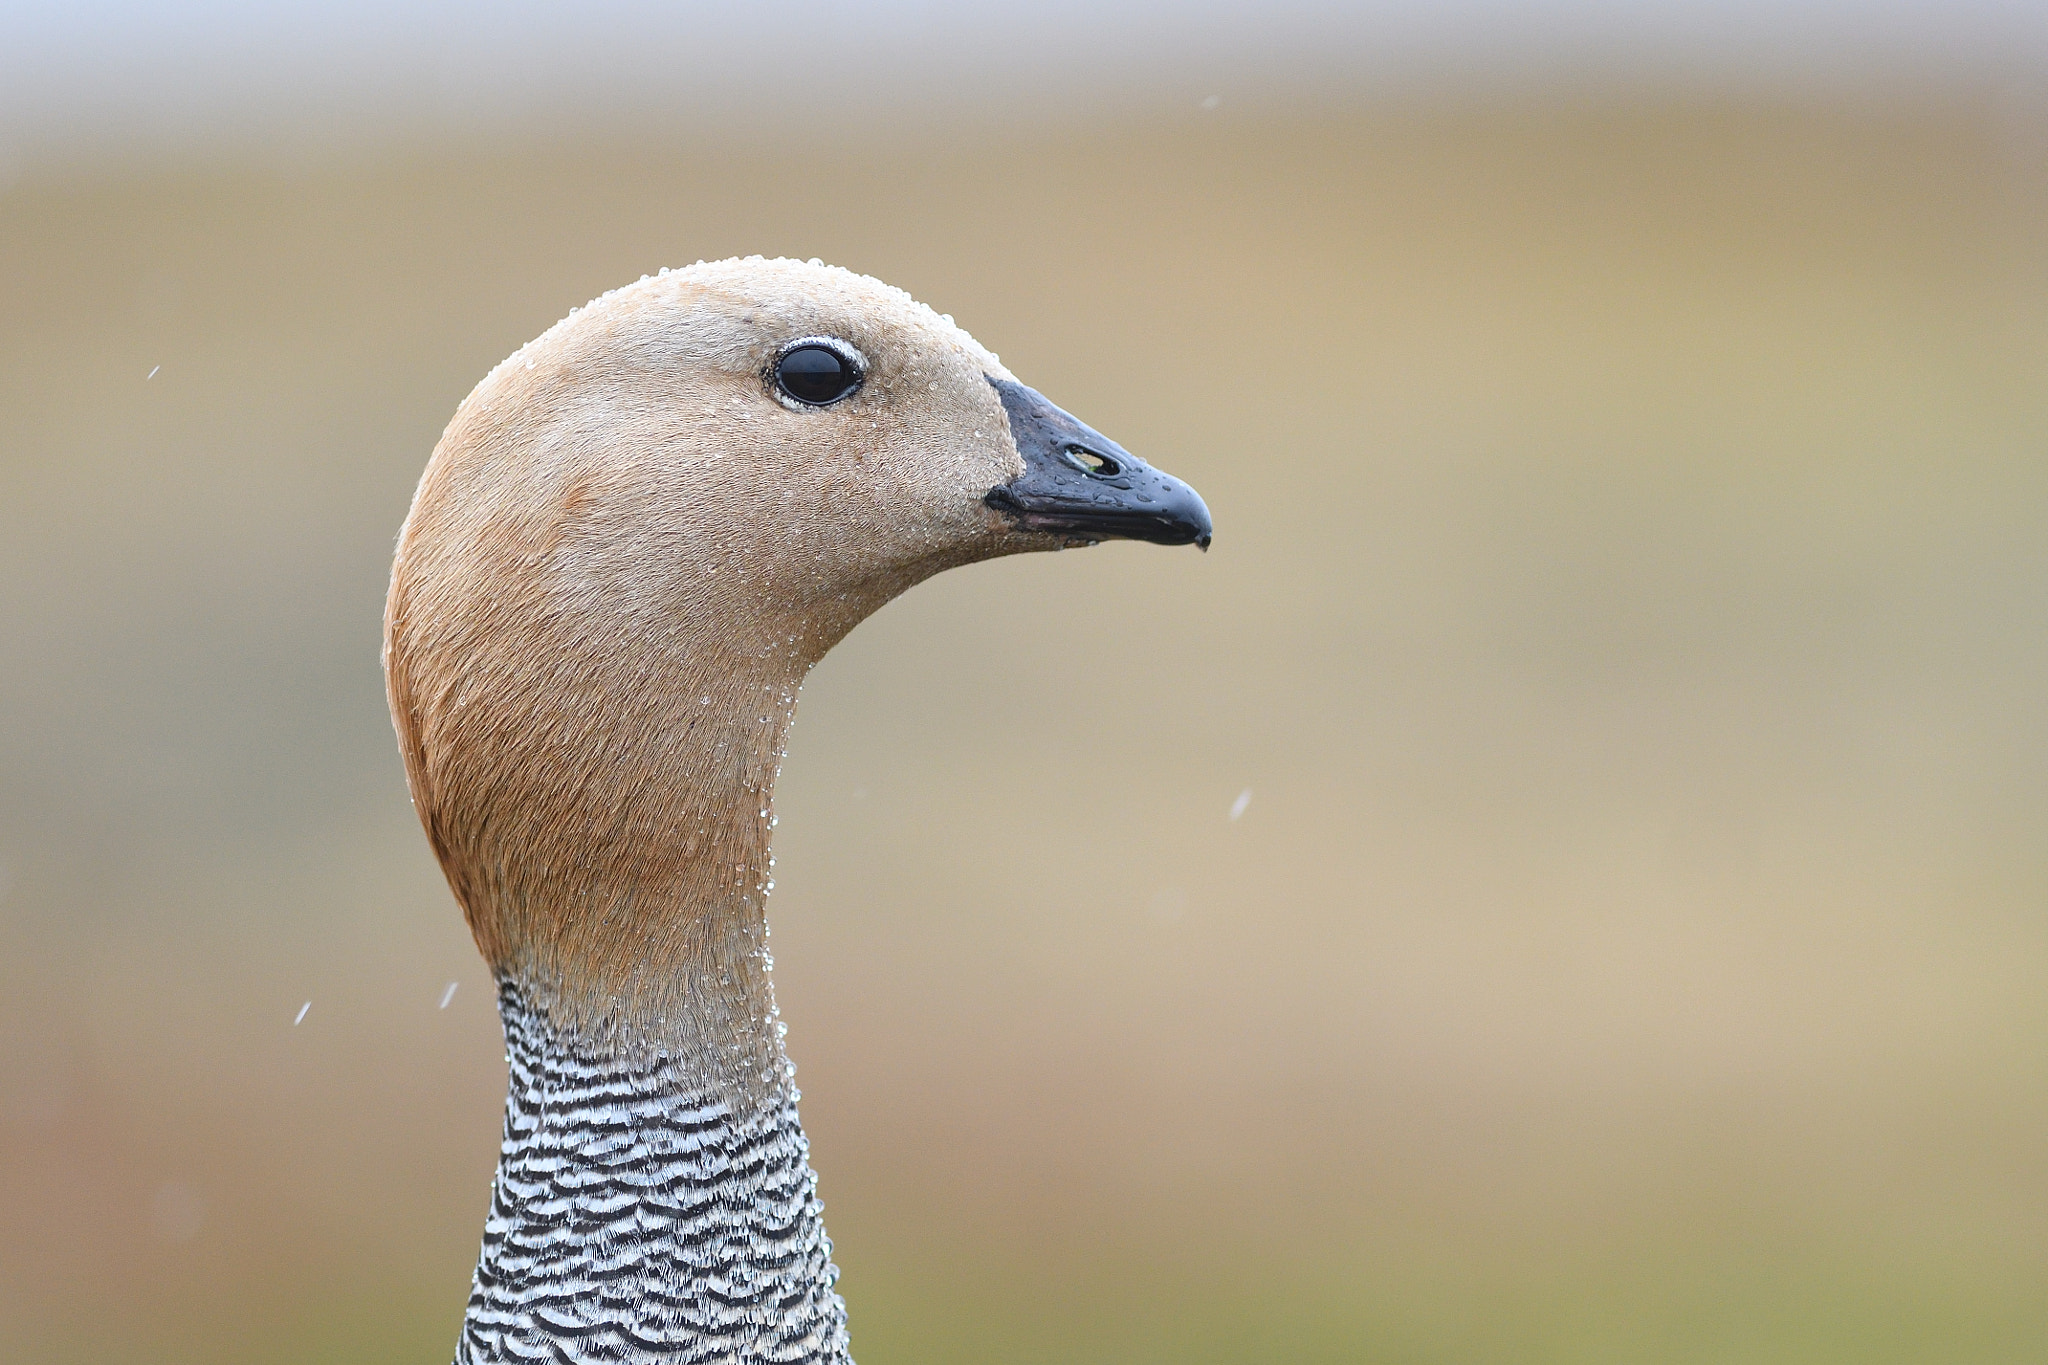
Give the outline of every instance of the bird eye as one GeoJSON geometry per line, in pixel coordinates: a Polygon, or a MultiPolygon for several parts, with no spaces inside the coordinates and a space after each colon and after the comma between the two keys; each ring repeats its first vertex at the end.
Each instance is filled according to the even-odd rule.
{"type": "Polygon", "coordinates": [[[846,396],[859,387],[863,376],[851,359],[835,348],[820,344],[803,344],[783,354],[776,367],[775,380],[784,393],[804,404],[818,406],[830,404],[846,396]]]}

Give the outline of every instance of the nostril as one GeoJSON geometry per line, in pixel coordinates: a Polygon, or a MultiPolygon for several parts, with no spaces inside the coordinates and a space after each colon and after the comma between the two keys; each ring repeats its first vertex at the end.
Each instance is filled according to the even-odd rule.
{"type": "Polygon", "coordinates": [[[1068,445],[1062,453],[1067,462],[1087,473],[1104,476],[1114,476],[1122,472],[1121,464],[1112,458],[1078,445],[1068,445]]]}

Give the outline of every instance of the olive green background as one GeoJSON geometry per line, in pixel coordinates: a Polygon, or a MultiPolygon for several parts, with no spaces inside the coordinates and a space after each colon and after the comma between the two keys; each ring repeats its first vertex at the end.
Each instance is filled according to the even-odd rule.
{"type": "Polygon", "coordinates": [[[441,1360],[453,1347],[494,1163],[503,1069],[488,984],[408,809],[377,673],[379,617],[391,543],[428,450],[470,384],[575,304],[660,266],[748,252],[822,257],[897,283],[968,327],[1030,385],[1204,492],[1218,525],[1211,554],[1126,545],[978,566],[927,584],[859,629],[810,679],[782,783],[774,928],[780,993],[861,1362],[2022,1362],[2048,1352],[2048,121],[1963,91],[1807,100],[1518,97],[1156,114],[1006,134],[932,129],[803,152],[785,138],[436,141],[255,168],[226,162],[24,174],[0,198],[0,1355],[17,1361],[280,1362],[441,1360]]]}

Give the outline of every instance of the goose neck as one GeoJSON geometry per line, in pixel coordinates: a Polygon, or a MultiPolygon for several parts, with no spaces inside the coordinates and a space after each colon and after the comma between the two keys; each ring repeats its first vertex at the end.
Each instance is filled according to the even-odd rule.
{"type": "Polygon", "coordinates": [[[736,1097],[672,1054],[594,1044],[555,1025],[514,981],[499,985],[510,1079],[500,1160],[456,1365],[543,1359],[568,1362],[776,1361],[799,1365],[849,1365],[845,1315],[789,1069],[765,1094],[736,1097]]]}

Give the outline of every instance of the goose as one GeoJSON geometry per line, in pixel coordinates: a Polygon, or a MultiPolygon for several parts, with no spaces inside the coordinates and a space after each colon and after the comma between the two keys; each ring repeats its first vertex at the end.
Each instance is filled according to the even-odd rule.
{"type": "Polygon", "coordinates": [[[428,462],[398,541],[385,618],[384,660],[390,706],[417,815],[496,982],[509,1074],[500,1158],[455,1360],[459,1362],[849,1362],[846,1319],[769,974],[772,799],[799,687],[809,669],[862,619],[923,578],[976,560],[1123,538],[1208,548],[1212,520],[1200,497],[1028,389],[960,327],[889,285],[821,263],[753,257],[661,271],[581,307],[495,368],[461,404],[428,462]]]}

